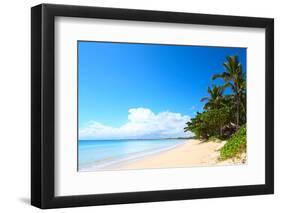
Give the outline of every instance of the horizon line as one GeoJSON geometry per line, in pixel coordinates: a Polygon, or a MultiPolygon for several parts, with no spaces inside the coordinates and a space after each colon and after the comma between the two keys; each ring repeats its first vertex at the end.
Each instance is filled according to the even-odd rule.
{"type": "Polygon", "coordinates": [[[142,138],[144,139],[140,138],[132,139],[133,138],[129,139],[131,138],[127,139],[126,138],[120,139],[78,139],[78,141],[82,141],[93,140],[108,141],[113,140],[162,140],[177,139],[190,139],[194,138],[194,136],[192,137],[183,137],[167,138],[142,138]]]}

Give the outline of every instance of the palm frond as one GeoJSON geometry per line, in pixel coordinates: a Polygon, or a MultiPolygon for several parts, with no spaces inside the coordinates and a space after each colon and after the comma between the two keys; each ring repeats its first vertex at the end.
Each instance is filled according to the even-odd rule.
{"type": "Polygon", "coordinates": [[[229,87],[233,92],[236,92],[237,90],[234,84],[233,84],[229,82],[225,84],[224,85],[225,88],[229,87]]]}
{"type": "Polygon", "coordinates": [[[203,97],[203,99],[202,97],[200,101],[203,102],[209,100],[209,97],[203,97]]]}
{"type": "Polygon", "coordinates": [[[212,76],[212,80],[214,80],[218,78],[222,78],[222,74],[215,74],[212,76]]]}

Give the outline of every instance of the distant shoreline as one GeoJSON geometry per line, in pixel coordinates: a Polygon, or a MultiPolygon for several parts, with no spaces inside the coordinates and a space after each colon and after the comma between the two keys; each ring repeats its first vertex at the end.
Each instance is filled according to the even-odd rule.
{"type": "Polygon", "coordinates": [[[176,138],[159,138],[143,139],[138,139],[140,138],[134,139],[80,139],[77,141],[110,141],[127,140],[125,141],[132,140],[130,141],[139,140],[187,140],[194,139],[194,137],[189,137],[187,138],[183,137],[180,137],[176,138]]]}

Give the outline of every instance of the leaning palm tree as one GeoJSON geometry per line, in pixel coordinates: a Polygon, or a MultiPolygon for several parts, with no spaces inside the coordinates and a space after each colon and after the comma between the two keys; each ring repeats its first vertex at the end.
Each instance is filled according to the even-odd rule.
{"type": "Polygon", "coordinates": [[[245,111],[245,107],[243,99],[246,95],[246,81],[245,76],[243,72],[241,63],[239,61],[237,56],[228,56],[226,62],[222,65],[226,68],[224,72],[220,74],[216,74],[212,76],[212,79],[222,78],[225,82],[225,87],[230,87],[233,92],[235,97],[236,107],[236,124],[238,128],[239,126],[240,110],[241,103],[242,107],[245,111]]]}
{"type": "Polygon", "coordinates": [[[220,108],[223,104],[223,93],[225,89],[225,86],[220,86],[212,85],[212,88],[208,87],[208,92],[209,96],[201,98],[201,102],[205,101],[209,101],[205,104],[204,109],[216,109],[220,108]]]}

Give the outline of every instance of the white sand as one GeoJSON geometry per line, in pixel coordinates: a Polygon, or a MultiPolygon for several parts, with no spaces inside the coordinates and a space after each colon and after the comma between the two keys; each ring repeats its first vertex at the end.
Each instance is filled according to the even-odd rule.
{"type": "Polygon", "coordinates": [[[160,168],[183,167],[200,166],[223,165],[227,165],[240,164],[243,162],[239,161],[230,160],[224,161],[218,161],[219,154],[219,150],[226,142],[203,142],[199,140],[191,139],[183,144],[176,148],[165,152],[160,153],[137,160],[133,162],[117,166],[120,167],[114,169],[139,169],[160,168]]]}

